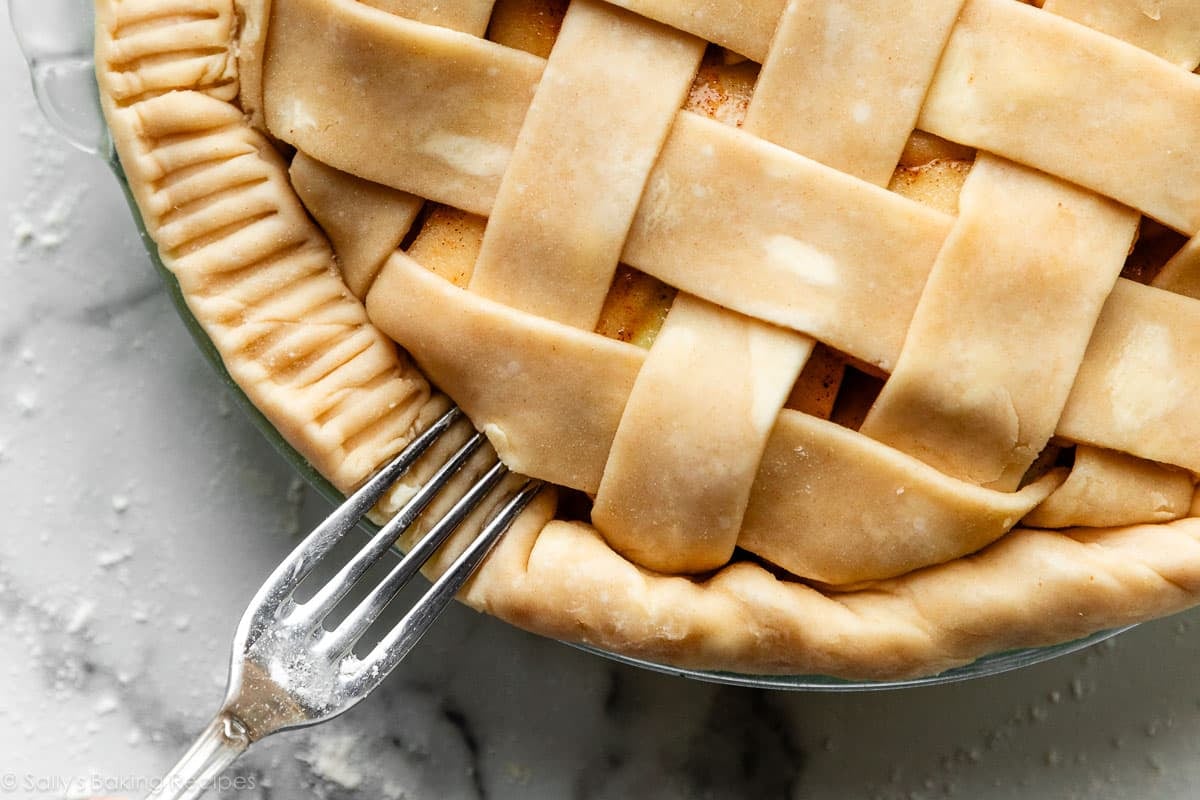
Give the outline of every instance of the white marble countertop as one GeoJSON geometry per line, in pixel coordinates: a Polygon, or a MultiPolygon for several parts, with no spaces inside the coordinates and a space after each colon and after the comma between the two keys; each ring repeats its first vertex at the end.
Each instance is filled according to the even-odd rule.
{"type": "MultiPolygon", "coordinates": [[[[5,237],[0,242],[0,745],[0,798],[78,798],[95,794],[135,796],[175,758],[221,699],[231,629],[254,587],[327,506],[249,426],[184,331],[145,255],[117,184],[102,163],[68,149],[39,119],[8,26],[0,26],[0,201],[5,237]]],[[[373,698],[330,726],[266,740],[227,777],[221,796],[243,798],[837,798],[1191,798],[1200,793],[1200,616],[1195,613],[1145,626],[1085,652],[1004,676],[941,688],[848,695],[774,693],[701,684],[625,668],[455,607],[373,698]]]]}

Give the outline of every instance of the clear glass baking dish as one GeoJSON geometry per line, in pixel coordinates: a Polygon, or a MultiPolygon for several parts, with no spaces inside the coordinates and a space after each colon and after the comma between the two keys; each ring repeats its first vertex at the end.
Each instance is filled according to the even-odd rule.
{"type": "MultiPolygon", "coordinates": [[[[128,189],[121,166],[110,141],[99,104],[92,59],[93,9],[89,0],[9,0],[11,22],[29,68],[37,101],[48,120],[71,144],[108,162],[123,188],[152,263],[162,277],[180,317],[206,358],[223,380],[239,406],[274,447],[319,493],[336,504],[344,498],[289,445],[228,375],[215,348],[188,309],[175,278],[161,262],[128,189]]],[[[817,675],[758,675],[684,669],[629,657],[584,645],[567,643],[584,650],[632,666],[697,680],[760,688],[843,692],[939,685],[1003,673],[1075,652],[1120,633],[1122,629],[1096,633],[1084,639],[1058,645],[1004,652],[986,656],[968,665],[933,676],[895,681],[852,681],[817,675]]]]}

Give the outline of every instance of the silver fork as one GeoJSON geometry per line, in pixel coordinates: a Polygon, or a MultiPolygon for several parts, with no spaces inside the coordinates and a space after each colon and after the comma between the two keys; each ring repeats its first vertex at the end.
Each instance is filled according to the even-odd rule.
{"type": "Polygon", "coordinates": [[[219,712],[187,753],[160,782],[146,800],[192,800],[201,796],[216,778],[254,742],[276,732],[313,725],[334,718],[360,702],[395,668],[442,612],[510,525],[542,489],[541,482],[530,480],[501,506],[472,542],[411,609],[362,659],[351,652],[383,609],[507,474],[507,468],[497,460],[429,531],[333,630],[326,631],[322,623],[340,602],[486,441],[482,433],[473,435],[369,542],[306,602],[297,602],[293,595],[300,583],[415,462],[464,415],[453,407],[329,516],[273,571],[248,606],[236,631],[226,696],[219,712]]]}

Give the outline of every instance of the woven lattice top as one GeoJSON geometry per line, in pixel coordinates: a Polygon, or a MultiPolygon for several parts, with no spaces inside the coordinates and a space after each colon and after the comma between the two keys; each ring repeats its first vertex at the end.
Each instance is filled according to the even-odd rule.
{"type": "Polygon", "coordinates": [[[399,0],[100,0],[98,66],[109,122],[148,228],[234,377],[291,441],[340,486],[353,486],[444,403],[386,340],[399,342],[434,385],[462,406],[511,467],[576,492],[566,513],[592,523],[556,521],[553,497],[532,510],[476,582],[471,601],[528,627],[649,656],[706,666],[881,676],[933,671],[998,648],[1058,640],[1194,604],[1200,583],[1200,529],[1192,509],[1200,465],[1200,244],[1200,127],[1200,4],[1161,0],[1151,16],[1124,0],[976,0],[815,2],[446,0],[435,5],[399,0]]]}

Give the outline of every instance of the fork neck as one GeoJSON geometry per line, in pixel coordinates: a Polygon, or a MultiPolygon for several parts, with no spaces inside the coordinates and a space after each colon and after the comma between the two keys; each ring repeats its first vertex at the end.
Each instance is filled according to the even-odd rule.
{"type": "Polygon", "coordinates": [[[277,653],[270,650],[254,653],[238,661],[233,668],[222,713],[237,722],[250,744],[281,730],[311,725],[322,717],[319,711],[307,708],[288,690],[271,677],[269,665],[271,658],[296,666],[300,651],[294,644],[277,653]],[[259,658],[266,659],[261,664],[259,658]]]}
{"type": "Polygon", "coordinates": [[[226,710],[217,715],[192,746],[148,796],[145,800],[194,800],[201,797],[222,772],[240,756],[250,745],[251,739],[242,723],[226,710]]]}

